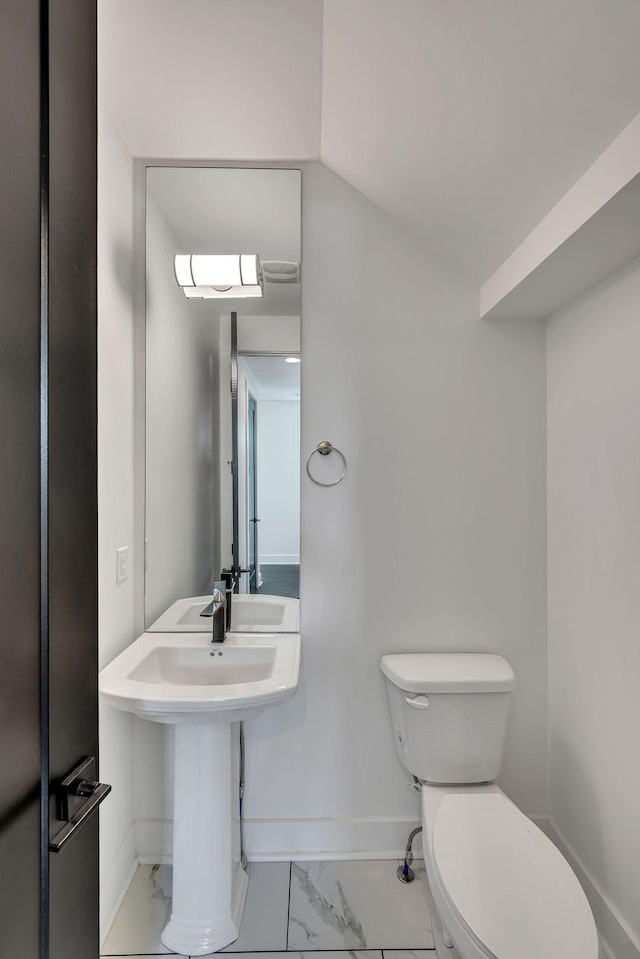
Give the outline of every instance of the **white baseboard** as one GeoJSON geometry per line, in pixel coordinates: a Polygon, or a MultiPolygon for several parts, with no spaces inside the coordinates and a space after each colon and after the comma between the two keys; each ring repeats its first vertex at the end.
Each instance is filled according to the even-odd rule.
{"type": "Polygon", "coordinates": [[[546,813],[542,815],[534,814],[527,817],[537,825],[546,836],[550,838],[550,828],[549,817],[546,813]]]}
{"type": "MultiPolygon", "coordinates": [[[[255,862],[387,859],[403,858],[409,834],[421,822],[413,817],[350,818],[349,819],[243,820],[243,846],[248,859],[255,862]]],[[[172,821],[137,821],[136,826],[136,847],[138,859],[141,863],[172,863],[172,821]]],[[[548,816],[532,816],[533,820],[544,832],[548,832],[548,816]]],[[[414,854],[418,859],[422,856],[421,836],[417,835],[413,845],[414,854]]]]}
{"type": "MultiPolygon", "coordinates": [[[[244,820],[243,825],[243,843],[249,861],[277,861],[300,860],[304,861],[366,859],[391,859],[402,858],[410,831],[421,823],[413,817],[387,818],[370,818],[297,820],[244,820]]],[[[416,838],[416,854],[421,850],[420,836],[416,838]]]]}
{"type": "Polygon", "coordinates": [[[129,830],[114,859],[103,879],[100,888],[100,943],[102,944],[106,938],[135,874],[138,864],[136,853],[136,839],[133,825],[129,830]]]}
{"type": "MultiPolygon", "coordinates": [[[[403,857],[409,833],[420,822],[412,817],[380,818],[300,820],[243,820],[243,846],[248,859],[256,862],[376,859],[397,859],[403,857]]],[[[136,845],[138,858],[141,863],[171,863],[172,823],[168,821],[138,821],[136,825],[136,845]]],[[[421,856],[421,845],[419,835],[414,844],[415,856],[421,856]]]]}
{"type": "Polygon", "coordinates": [[[260,559],[260,565],[300,565],[300,554],[261,554],[260,559]]]}
{"type": "Polygon", "coordinates": [[[640,959],[640,944],[634,934],[616,908],[585,868],[552,819],[549,819],[549,837],[563,854],[576,874],[584,890],[591,907],[601,940],[601,952],[603,959],[640,959]]]}

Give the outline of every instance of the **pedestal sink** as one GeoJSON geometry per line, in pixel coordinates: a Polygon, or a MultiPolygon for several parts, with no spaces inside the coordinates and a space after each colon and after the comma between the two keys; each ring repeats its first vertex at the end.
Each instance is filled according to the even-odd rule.
{"type": "Polygon", "coordinates": [[[247,889],[247,876],[233,852],[234,832],[232,766],[232,731],[238,721],[256,716],[265,708],[291,698],[297,689],[301,639],[299,634],[229,634],[224,644],[212,644],[207,633],[145,633],[100,673],[100,692],[106,704],[155,722],[175,724],[174,832],[173,837],[173,900],[171,917],[161,936],[163,944],[175,952],[191,956],[204,955],[223,948],[237,938],[247,889]]]}

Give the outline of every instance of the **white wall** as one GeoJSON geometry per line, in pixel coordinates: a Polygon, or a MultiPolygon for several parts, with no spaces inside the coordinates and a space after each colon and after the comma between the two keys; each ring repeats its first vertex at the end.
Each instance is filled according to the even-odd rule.
{"type": "Polygon", "coordinates": [[[257,405],[257,450],[258,514],[261,520],[259,531],[260,564],[298,564],[300,559],[300,402],[264,400],[258,392],[257,405]]]}
{"type": "MultiPolygon", "coordinates": [[[[332,489],[318,489],[303,474],[301,592],[303,659],[297,697],[247,723],[246,844],[250,857],[344,855],[399,852],[419,814],[418,801],[405,787],[407,779],[394,753],[380,655],[395,650],[487,650],[506,654],[518,677],[501,785],[527,814],[547,812],[546,541],[546,397],[545,330],[541,325],[479,323],[478,291],[466,288],[377,207],[320,163],[303,164],[302,461],[320,439],[328,439],[345,452],[350,467],[344,483],[332,489]]],[[[163,803],[162,749],[139,750],[139,851],[153,859],[167,837],[160,820],[170,817],[169,803],[163,803]]]]}
{"type": "Polygon", "coordinates": [[[543,327],[479,324],[477,291],[465,288],[376,206],[321,164],[308,164],[303,170],[302,459],[323,438],[344,451],[350,467],[345,481],[334,489],[320,489],[305,478],[302,487],[301,601],[303,658],[300,687],[294,700],[248,724],[246,815],[249,820],[290,820],[282,829],[265,822],[246,826],[248,850],[267,852],[282,836],[295,835],[301,848],[389,849],[407,830],[392,825],[403,817],[418,818],[418,801],[405,788],[406,778],[394,754],[380,655],[395,650],[491,650],[507,656],[518,675],[502,785],[527,814],[545,813],[547,808],[546,737],[545,341],[543,327]],[[325,820],[299,829],[295,819],[325,820]]]}
{"type": "Polygon", "coordinates": [[[640,949],[640,846],[638,736],[640,728],[640,646],[638,628],[640,620],[640,434],[638,429],[640,404],[640,327],[638,309],[640,298],[640,260],[635,262],[550,319],[547,330],[548,364],[548,539],[551,815],[554,824],[581,864],[598,894],[591,897],[600,927],[618,957],[636,955],[640,949]],[[631,940],[612,942],[613,936],[624,939],[624,928],[631,940]],[[615,917],[623,928],[616,931],[615,917]]]}
{"type": "Polygon", "coordinates": [[[149,625],[177,599],[206,593],[211,589],[217,570],[213,570],[214,537],[220,534],[214,528],[214,479],[218,473],[218,445],[212,444],[217,426],[219,316],[205,301],[188,301],[173,276],[173,257],[180,247],[164,218],[150,190],[147,195],[146,286],[146,466],[146,515],[147,565],[145,579],[145,620],[149,625]]]}
{"type": "MultiPolygon", "coordinates": [[[[134,544],[133,326],[133,162],[104,109],[99,109],[98,260],[98,468],[99,520],[99,666],[105,666],[136,637],[135,601],[142,584],[136,580],[134,544]],[[129,579],[116,585],[116,548],[129,546],[129,579]]],[[[133,829],[133,716],[100,704],[100,776],[113,786],[112,793],[100,809],[100,851],[101,929],[104,934],[135,861],[135,843],[133,829]]]]}

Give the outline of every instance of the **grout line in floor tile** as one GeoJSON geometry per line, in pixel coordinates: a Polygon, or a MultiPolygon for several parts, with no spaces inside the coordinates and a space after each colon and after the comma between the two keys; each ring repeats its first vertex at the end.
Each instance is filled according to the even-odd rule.
{"type": "Polygon", "coordinates": [[[292,861],[290,861],[289,866],[289,876],[288,899],[287,919],[286,930],[286,934],[285,951],[289,951],[289,927],[290,921],[291,899],[292,871],[292,861]]]}

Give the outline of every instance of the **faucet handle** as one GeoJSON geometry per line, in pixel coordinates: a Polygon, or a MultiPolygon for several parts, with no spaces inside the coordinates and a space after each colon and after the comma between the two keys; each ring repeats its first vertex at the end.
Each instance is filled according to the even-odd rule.
{"type": "Polygon", "coordinates": [[[226,595],[227,587],[225,581],[214,582],[212,598],[214,606],[214,612],[221,605],[226,605],[226,595]]]}

